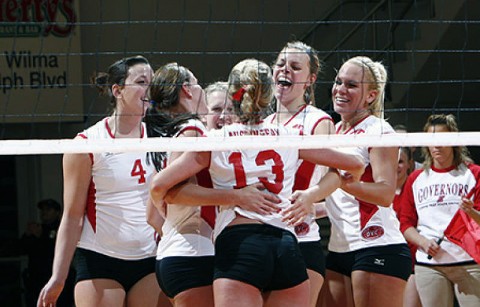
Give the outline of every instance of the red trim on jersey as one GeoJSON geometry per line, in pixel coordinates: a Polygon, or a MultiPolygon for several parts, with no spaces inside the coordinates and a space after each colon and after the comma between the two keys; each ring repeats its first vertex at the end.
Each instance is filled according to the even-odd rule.
{"type": "Polygon", "coordinates": [[[316,134],[314,132],[316,128],[320,123],[321,122],[324,120],[328,120],[332,122],[333,124],[333,119],[331,117],[327,116],[323,117],[317,120],[317,121],[313,126],[311,131],[310,134],[312,135],[316,134]]]}
{"type": "MultiPolygon", "coordinates": [[[[357,127],[358,125],[369,117],[371,116],[369,115],[367,115],[367,116],[361,119],[353,125],[347,130],[343,132],[343,134],[347,134],[351,132],[350,131],[354,130],[352,133],[356,134],[359,133],[364,132],[363,130],[357,131],[355,131],[355,129],[356,125],[357,127]]],[[[336,134],[340,134],[340,132],[343,126],[342,122],[338,127],[336,131],[336,134]]]]}
{"type": "Polygon", "coordinates": [[[431,165],[431,169],[436,172],[439,173],[447,173],[457,168],[453,165],[447,168],[442,169],[434,167],[435,166],[431,165]]]}
{"type": "MultiPolygon", "coordinates": [[[[86,135],[82,133],[81,133],[77,134],[77,135],[85,139],[88,139],[86,135]]],[[[93,159],[93,155],[92,153],[88,153],[89,156],[92,164],[93,164],[94,158],[93,159]]]]}
{"type": "MultiPolygon", "coordinates": [[[[215,206],[201,206],[201,216],[212,228],[213,229],[215,224],[216,214],[215,206]]],[[[200,186],[208,188],[213,188],[213,185],[210,174],[207,168],[205,168],[198,173],[196,174],[197,184],[200,186]]]]}
{"type": "MultiPolygon", "coordinates": [[[[356,200],[359,202],[360,224],[360,229],[362,229],[366,226],[368,222],[372,217],[379,209],[378,206],[358,199],[356,200]]],[[[373,178],[372,169],[370,165],[368,165],[365,170],[362,176],[361,177],[361,181],[366,182],[374,182],[373,178]]]]}
{"type": "MultiPolygon", "coordinates": [[[[115,136],[108,124],[108,118],[106,118],[105,121],[105,126],[107,131],[110,136],[110,137],[115,138],[115,136]]],[[[140,138],[143,138],[144,136],[144,127],[141,123],[141,133],[140,138]]]]}
{"type": "Polygon", "coordinates": [[[182,134],[187,131],[195,131],[201,135],[201,136],[205,136],[204,133],[204,131],[198,127],[194,126],[186,126],[177,133],[177,136],[182,134]]]}
{"type": "Polygon", "coordinates": [[[290,122],[291,121],[301,112],[308,106],[306,104],[304,105],[293,115],[287,120],[288,121],[284,123],[284,126],[287,126],[290,122]]]}
{"type": "Polygon", "coordinates": [[[95,183],[94,185],[93,179],[91,179],[88,191],[87,200],[86,210],[87,218],[92,227],[93,231],[96,232],[96,197],[95,199],[96,192],[95,183]]]}
{"type": "MultiPolygon", "coordinates": [[[[310,162],[306,161],[302,161],[295,175],[295,179],[293,189],[293,191],[300,190],[305,190],[310,186],[310,182],[315,170],[316,165],[310,162]]],[[[312,130],[310,132],[311,135],[313,135],[316,128],[321,121],[325,120],[329,120],[333,122],[332,118],[328,116],[324,116],[317,120],[317,121],[313,126],[312,130]]],[[[287,126],[298,114],[306,109],[308,105],[304,105],[292,116],[290,118],[283,126],[287,126]]],[[[305,133],[302,128],[300,131],[300,135],[304,135],[305,133]]]]}
{"type": "Polygon", "coordinates": [[[298,168],[295,175],[295,179],[293,189],[293,191],[300,190],[304,190],[308,188],[315,169],[316,165],[310,162],[306,161],[302,161],[302,162],[298,168]]]}
{"type": "Polygon", "coordinates": [[[269,123],[274,124],[274,120],[275,120],[277,114],[275,113],[274,113],[271,119],[271,122],[269,123]]]}
{"type": "Polygon", "coordinates": [[[108,118],[106,118],[105,121],[105,126],[108,133],[112,138],[115,138],[115,136],[112,132],[111,129],[108,124],[108,118]]]}
{"type": "MultiPolygon", "coordinates": [[[[405,185],[405,183],[404,183],[399,194],[394,196],[393,204],[392,206],[397,215],[397,219],[400,220],[400,218],[402,210],[402,203],[403,205],[402,198],[404,197],[405,193],[403,193],[405,185]]],[[[417,249],[418,249],[417,245],[413,244],[414,243],[407,242],[408,246],[409,247],[412,259],[415,260],[415,257],[417,249]]],[[[415,265],[415,261],[413,261],[412,264],[412,269],[413,271],[415,265]]]]}

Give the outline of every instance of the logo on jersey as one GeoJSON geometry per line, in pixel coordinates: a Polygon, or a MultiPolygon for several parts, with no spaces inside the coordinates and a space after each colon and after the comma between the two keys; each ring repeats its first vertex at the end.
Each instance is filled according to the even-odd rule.
{"type": "Polygon", "coordinates": [[[442,195],[438,198],[437,203],[440,203],[444,201],[445,195],[442,195]]]}
{"type": "Polygon", "coordinates": [[[304,129],[304,125],[302,124],[296,124],[292,126],[292,128],[297,129],[301,131],[303,134],[304,129]]]}
{"type": "Polygon", "coordinates": [[[379,238],[384,235],[384,228],[381,226],[376,225],[372,225],[372,226],[367,227],[363,230],[361,234],[364,239],[369,240],[373,240],[379,238]]]}
{"type": "Polygon", "coordinates": [[[296,226],[295,227],[294,229],[297,236],[303,236],[307,234],[308,234],[310,228],[308,224],[306,222],[302,222],[302,223],[296,226]]]}
{"type": "Polygon", "coordinates": [[[355,127],[352,133],[353,134],[364,134],[365,132],[365,130],[363,129],[355,129],[355,127]]]}

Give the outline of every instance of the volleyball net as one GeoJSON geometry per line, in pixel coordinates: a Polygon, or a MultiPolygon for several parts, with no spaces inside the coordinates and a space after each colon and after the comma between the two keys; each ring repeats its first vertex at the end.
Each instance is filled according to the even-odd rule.
{"type": "Polygon", "coordinates": [[[409,0],[391,1],[345,0],[341,1],[289,0],[268,1],[248,0],[225,1],[217,0],[168,2],[145,0],[140,4],[132,0],[112,1],[27,1],[0,1],[0,34],[2,41],[0,68],[0,155],[112,151],[179,151],[224,150],[234,148],[268,148],[294,147],[301,148],[340,147],[356,145],[380,146],[479,145],[477,120],[479,116],[478,96],[480,63],[478,56],[480,49],[480,2],[471,0],[409,0]],[[402,124],[408,128],[408,134],[368,136],[262,137],[220,138],[92,141],[70,139],[78,132],[109,114],[108,103],[88,84],[92,72],[105,71],[110,64],[122,57],[141,54],[148,58],[154,69],[168,62],[176,62],[192,70],[203,87],[218,80],[226,80],[230,69],[240,60],[253,57],[271,64],[287,41],[300,40],[315,48],[324,64],[316,84],[316,105],[338,119],[332,109],[330,93],[335,73],[345,59],[357,55],[366,55],[385,64],[389,74],[385,105],[385,117],[391,125],[402,124]],[[462,133],[422,134],[422,129],[428,116],[440,113],[455,114],[462,133]]]}

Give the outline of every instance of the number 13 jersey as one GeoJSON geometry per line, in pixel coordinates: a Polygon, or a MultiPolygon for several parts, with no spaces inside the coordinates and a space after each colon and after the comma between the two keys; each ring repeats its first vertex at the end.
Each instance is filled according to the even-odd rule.
{"type": "MultiPolygon", "coordinates": [[[[226,189],[240,188],[261,182],[269,192],[278,196],[282,202],[278,205],[280,209],[284,209],[291,204],[288,199],[292,193],[298,159],[298,149],[283,149],[223,151],[215,151],[211,153],[210,172],[214,188],[226,189]]],[[[262,136],[299,135],[300,131],[263,122],[257,125],[232,124],[224,127],[220,130],[210,132],[208,136],[221,137],[262,136]]],[[[234,219],[236,213],[242,216],[294,232],[292,227],[281,221],[282,217],[281,213],[274,213],[267,215],[258,214],[238,207],[232,208],[222,208],[215,225],[215,237],[234,219]]]]}

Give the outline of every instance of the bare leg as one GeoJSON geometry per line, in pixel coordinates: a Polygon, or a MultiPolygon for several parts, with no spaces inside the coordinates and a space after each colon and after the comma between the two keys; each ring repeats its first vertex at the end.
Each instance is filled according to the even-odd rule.
{"type": "Polygon", "coordinates": [[[77,283],[75,287],[75,303],[77,307],[92,306],[104,307],[116,306],[123,307],[125,303],[126,294],[122,286],[116,281],[108,279],[94,279],[92,280],[84,280],[77,283]]]}
{"type": "Polygon", "coordinates": [[[131,288],[127,294],[127,306],[130,307],[152,306],[163,307],[171,306],[171,305],[167,298],[165,302],[165,295],[161,291],[161,290],[156,279],[155,273],[151,273],[140,280],[131,288]],[[163,302],[159,303],[161,298],[163,298],[163,302]]]}
{"type": "Polygon", "coordinates": [[[210,286],[199,287],[186,290],[178,294],[174,298],[174,307],[186,307],[190,306],[201,307],[210,307],[214,306],[213,288],[210,284],[210,286]]]}
{"type": "Polygon", "coordinates": [[[347,276],[341,274],[330,270],[326,270],[326,276],[325,281],[321,289],[317,303],[317,307],[354,307],[353,295],[352,290],[351,283],[351,279],[347,276]]]}
{"type": "Polygon", "coordinates": [[[310,302],[309,306],[311,307],[315,307],[316,306],[320,291],[322,287],[324,280],[323,276],[319,273],[315,271],[308,269],[307,268],[307,273],[309,278],[310,284],[310,302]]]}
{"type": "Polygon", "coordinates": [[[296,306],[300,307],[305,306],[305,307],[309,306],[309,294],[310,288],[309,283],[311,283],[307,280],[296,286],[289,288],[275,291],[271,291],[267,298],[264,307],[287,307],[296,306]]]}
{"type": "Polygon", "coordinates": [[[249,284],[234,280],[224,278],[220,278],[215,280],[213,284],[214,294],[215,307],[259,307],[263,306],[263,299],[261,293],[259,289],[249,284]]]}
{"type": "Polygon", "coordinates": [[[352,284],[355,306],[358,307],[382,307],[386,306],[393,307],[403,307],[403,298],[406,285],[406,281],[396,277],[375,273],[363,271],[354,271],[352,274],[352,284]]]}

